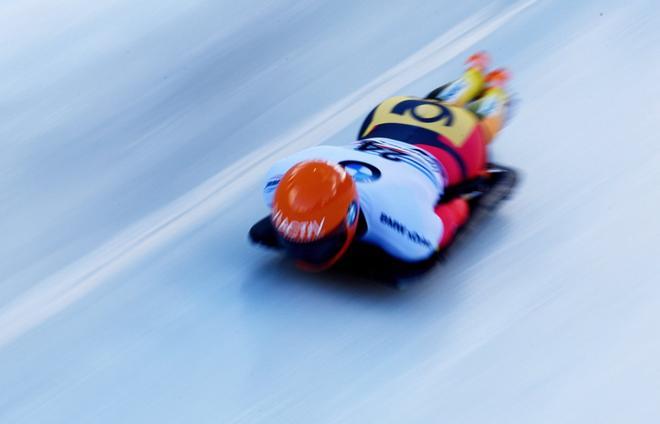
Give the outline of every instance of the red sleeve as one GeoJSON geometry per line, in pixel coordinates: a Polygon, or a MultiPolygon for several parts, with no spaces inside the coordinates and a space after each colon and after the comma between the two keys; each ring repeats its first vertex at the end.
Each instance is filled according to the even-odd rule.
{"type": "Polygon", "coordinates": [[[444,228],[442,238],[439,244],[439,250],[450,244],[459,228],[467,221],[470,212],[467,201],[461,198],[457,198],[449,202],[438,205],[435,209],[436,215],[441,219],[444,228]]]}

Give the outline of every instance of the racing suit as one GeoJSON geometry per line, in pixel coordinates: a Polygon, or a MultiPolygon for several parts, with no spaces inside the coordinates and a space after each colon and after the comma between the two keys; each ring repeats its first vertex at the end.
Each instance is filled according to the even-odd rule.
{"type": "Polygon", "coordinates": [[[265,204],[271,209],[275,190],[282,175],[295,164],[306,160],[319,159],[341,164],[356,182],[363,226],[356,239],[362,242],[377,246],[391,256],[405,262],[424,261],[451,242],[459,228],[467,221],[470,212],[468,202],[460,197],[440,203],[445,189],[477,177],[484,171],[487,161],[486,146],[500,127],[505,104],[502,91],[487,91],[479,100],[468,107],[444,102],[435,98],[393,97],[379,104],[367,117],[360,130],[358,140],[350,146],[318,146],[307,149],[279,161],[270,169],[264,189],[265,204]]]}

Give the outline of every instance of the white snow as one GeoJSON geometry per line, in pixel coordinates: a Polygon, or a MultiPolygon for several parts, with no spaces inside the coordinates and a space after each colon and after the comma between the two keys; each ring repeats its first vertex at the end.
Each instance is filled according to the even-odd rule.
{"type": "Polygon", "coordinates": [[[660,113],[660,9],[652,1],[537,1],[393,2],[351,1],[191,2],[65,1],[52,8],[39,2],[9,0],[0,4],[0,140],[0,423],[132,422],[475,422],[610,422],[651,423],[660,420],[660,292],[658,276],[660,152],[654,126],[660,113]],[[525,179],[515,197],[444,263],[407,291],[398,292],[363,281],[338,281],[335,275],[309,276],[246,241],[248,227],[266,213],[256,181],[275,157],[313,143],[350,143],[367,109],[390,94],[422,94],[459,74],[466,54],[484,48],[513,74],[512,86],[520,100],[515,117],[494,146],[494,159],[521,169],[525,179]]]}

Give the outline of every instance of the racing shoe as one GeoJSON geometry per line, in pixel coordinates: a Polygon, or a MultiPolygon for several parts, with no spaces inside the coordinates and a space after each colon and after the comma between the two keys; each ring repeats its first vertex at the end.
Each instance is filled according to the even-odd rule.
{"type": "Polygon", "coordinates": [[[484,51],[480,51],[472,55],[466,60],[465,64],[468,65],[468,69],[478,69],[482,74],[485,73],[490,63],[490,58],[488,54],[484,51]]]}
{"type": "Polygon", "coordinates": [[[485,83],[487,88],[498,87],[504,87],[506,83],[510,80],[510,75],[509,71],[503,68],[498,68],[488,73],[485,78],[485,83]]]}

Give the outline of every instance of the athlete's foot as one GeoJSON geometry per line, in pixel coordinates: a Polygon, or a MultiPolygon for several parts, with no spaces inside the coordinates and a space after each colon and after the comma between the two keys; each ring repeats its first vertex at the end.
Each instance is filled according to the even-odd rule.
{"type": "Polygon", "coordinates": [[[504,87],[510,79],[510,73],[506,69],[502,68],[498,68],[488,73],[485,78],[486,87],[490,88],[491,87],[504,87]]]}
{"type": "Polygon", "coordinates": [[[485,76],[484,81],[485,88],[476,99],[473,100],[467,107],[483,118],[490,116],[496,113],[501,113],[500,108],[508,108],[510,101],[508,94],[505,87],[510,78],[509,72],[503,68],[499,68],[490,72],[485,76]]]}
{"type": "Polygon", "coordinates": [[[490,63],[490,58],[488,54],[484,51],[480,51],[470,56],[465,62],[469,69],[475,69],[484,74],[486,71],[490,63]]]}
{"type": "Polygon", "coordinates": [[[437,99],[449,104],[457,106],[462,106],[474,100],[483,91],[485,82],[484,76],[490,60],[486,52],[479,52],[470,56],[466,62],[467,68],[461,77],[454,81],[442,87],[436,92],[432,92],[437,99]]]}

